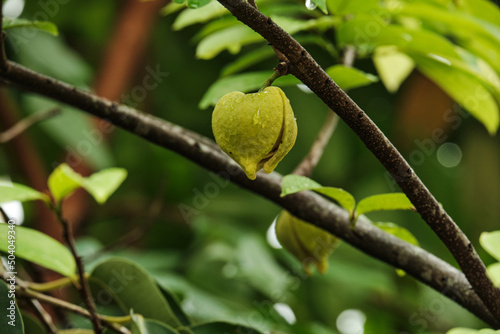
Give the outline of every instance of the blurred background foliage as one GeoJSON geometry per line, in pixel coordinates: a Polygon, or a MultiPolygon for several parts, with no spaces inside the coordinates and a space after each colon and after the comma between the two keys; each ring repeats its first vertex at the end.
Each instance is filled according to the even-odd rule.
{"type": "MultiPolygon", "coordinates": [[[[178,155],[152,145],[120,129],[108,129],[101,138],[93,131],[105,125],[63,105],[62,114],[35,127],[0,149],[0,174],[43,191],[47,173],[64,160],[84,174],[112,165],[128,169],[128,179],[105,206],[99,207],[79,192],[65,203],[65,210],[77,227],[79,248],[90,270],[97,262],[112,255],[124,256],[143,266],[163,288],[175,294],[186,313],[196,321],[223,320],[241,323],[267,332],[306,334],[444,333],[454,326],[481,328],[483,324],[466,311],[408,276],[399,277],[394,269],[343,243],[331,257],[328,273],[306,277],[295,260],[277,245],[269,228],[280,210],[276,205],[223,180],[178,155]],[[135,232],[139,237],[133,243],[117,239],[135,232]]],[[[47,20],[57,24],[59,37],[37,31],[31,35],[20,29],[9,30],[7,50],[9,58],[33,69],[114,100],[118,100],[212,138],[210,99],[199,107],[210,88],[228,76],[254,72],[270,75],[277,60],[264,41],[239,30],[246,29],[232,17],[219,12],[208,18],[186,24],[186,12],[208,13],[207,9],[218,10],[215,2],[196,10],[175,3],[127,1],[53,1],[25,2],[21,17],[47,20]],[[238,59],[247,65],[238,69],[234,64],[238,59]],[[206,39],[222,32],[216,42],[206,39]],[[230,39],[242,36],[241,46],[230,39]],[[216,52],[214,44],[227,43],[216,52]]],[[[348,92],[351,97],[361,106],[410,162],[430,190],[470,238],[487,264],[494,261],[477,243],[480,232],[498,229],[500,193],[500,161],[498,135],[489,135],[482,124],[459,107],[441,87],[412,65],[396,87],[389,93],[382,80],[348,92]],[[443,141],[433,140],[434,129],[441,129],[447,138],[443,141]]],[[[325,69],[342,61],[342,49],[338,37],[339,25],[354,19],[367,19],[429,31],[470,51],[479,50],[489,54],[480,59],[491,65],[499,51],[486,36],[483,46],[478,32],[467,26],[454,26],[440,16],[426,17],[421,9],[430,8],[459,16],[468,16],[498,30],[499,9],[491,1],[413,1],[413,6],[423,6],[412,15],[411,1],[326,1],[329,14],[307,9],[301,0],[264,0],[258,3],[263,12],[280,17],[276,21],[286,25],[325,69]],[[404,16],[384,10],[399,3],[409,6],[404,16]]],[[[346,125],[340,122],[312,178],[323,185],[345,188],[357,198],[398,190],[383,168],[346,125]]],[[[283,87],[293,107],[300,130],[295,147],[277,168],[278,173],[289,174],[308,151],[328,112],[322,101],[292,82],[283,87]]],[[[2,130],[31,113],[59,106],[56,102],[2,86],[0,90],[0,126],[2,130]]],[[[454,264],[451,255],[414,212],[386,212],[369,215],[374,220],[396,222],[412,232],[423,248],[454,264]]],[[[60,239],[60,232],[40,206],[25,205],[25,224],[60,239]]],[[[354,66],[367,73],[378,74],[372,58],[376,44],[359,42],[354,66]]],[[[40,279],[54,277],[32,269],[31,274],[40,279]]],[[[428,40],[429,48],[438,47],[428,40]]]]}

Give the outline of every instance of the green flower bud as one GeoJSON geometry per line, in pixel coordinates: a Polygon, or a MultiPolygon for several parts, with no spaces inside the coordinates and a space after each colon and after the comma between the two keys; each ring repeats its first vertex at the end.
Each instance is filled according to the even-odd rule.
{"type": "Polygon", "coordinates": [[[301,262],[306,273],[310,276],[312,275],[311,265],[316,266],[319,272],[324,274],[328,267],[328,257],[333,252],[340,242],[338,238],[323,230],[311,224],[297,218],[286,211],[282,211],[276,222],[275,229],[278,240],[282,246],[301,262]]]}
{"type": "Polygon", "coordinates": [[[215,106],[212,117],[212,128],[215,139],[220,148],[241,166],[249,179],[255,180],[257,171],[263,168],[266,173],[271,173],[277,165],[291,149],[295,142],[297,134],[297,126],[291,106],[288,99],[279,87],[267,87],[261,92],[250,94],[244,94],[240,92],[234,92],[224,95],[215,106]]]}

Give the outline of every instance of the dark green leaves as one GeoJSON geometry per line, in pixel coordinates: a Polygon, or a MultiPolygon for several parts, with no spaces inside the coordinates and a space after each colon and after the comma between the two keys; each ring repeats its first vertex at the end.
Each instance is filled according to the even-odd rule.
{"type": "Polygon", "coordinates": [[[90,280],[107,289],[114,298],[127,314],[131,308],[136,313],[141,314],[143,317],[160,321],[175,328],[180,327],[182,324],[175,315],[167,301],[154,281],[145,270],[134,263],[128,260],[120,258],[112,258],[100,264],[95,267],[91,274],[90,280]]]}
{"type": "MultiPolygon", "coordinates": [[[[97,265],[92,272],[89,281],[107,292],[125,313],[131,313],[132,319],[131,329],[133,334],[193,334],[216,333],[260,333],[252,329],[244,326],[223,322],[217,322],[193,325],[184,313],[176,300],[169,292],[161,290],[148,272],[138,265],[127,259],[114,257],[107,260],[97,265]]],[[[98,294],[104,296],[102,289],[98,294]]]]}
{"type": "Polygon", "coordinates": [[[0,322],[0,332],[3,334],[24,334],[24,328],[22,319],[16,303],[15,302],[14,295],[10,296],[9,295],[11,291],[8,285],[4,281],[0,280],[0,314],[2,319],[0,322]]]}

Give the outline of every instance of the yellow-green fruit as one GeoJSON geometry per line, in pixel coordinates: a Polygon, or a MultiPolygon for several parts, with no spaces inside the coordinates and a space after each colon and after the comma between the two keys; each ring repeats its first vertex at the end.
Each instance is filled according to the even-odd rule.
{"type": "Polygon", "coordinates": [[[276,222],[276,234],[280,244],[301,262],[305,271],[308,275],[312,275],[311,265],[316,266],[319,272],[324,274],[328,267],[328,257],[333,252],[340,242],[340,240],[329,233],[315,226],[297,218],[286,211],[282,211],[276,222]]]}
{"type": "Polygon", "coordinates": [[[297,126],[291,106],[288,99],[279,87],[267,87],[263,91],[252,94],[246,94],[239,92],[234,92],[224,95],[215,106],[212,117],[212,128],[215,139],[220,148],[241,166],[248,178],[254,180],[258,171],[263,168],[266,173],[271,173],[293,146],[297,135],[297,126]]]}

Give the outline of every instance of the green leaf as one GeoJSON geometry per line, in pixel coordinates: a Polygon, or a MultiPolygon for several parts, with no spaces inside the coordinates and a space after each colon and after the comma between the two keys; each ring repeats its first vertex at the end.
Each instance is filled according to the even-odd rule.
{"type": "Polygon", "coordinates": [[[497,5],[492,2],[488,0],[464,0],[460,3],[463,8],[467,10],[470,14],[482,20],[484,20],[494,24],[500,27],[500,10],[497,5]]]}
{"type": "MultiPolygon", "coordinates": [[[[212,84],[202,98],[199,104],[199,109],[204,109],[212,105],[215,105],[220,98],[226,94],[235,91],[239,91],[246,93],[258,90],[267,78],[271,75],[271,71],[264,71],[260,72],[254,72],[235,75],[221,78],[212,84]]],[[[276,86],[286,86],[300,84],[299,80],[292,76],[285,76],[277,79],[273,84],[276,86]]]]}
{"type": "Polygon", "coordinates": [[[82,185],[94,198],[99,204],[105,203],[110,196],[114,193],[119,186],[120,186],[127,176],[127,171],[122,168],[109,168],[104,170],[97,172],[88,177],[84,179],[82,185]]]}
{"type": "Polygon", "coordinates": [[[323,187],[319,183],[307,177],[303,176],[296,175],[290,174],[292,175],[287,175],[283,177],[282,182],[282,191],[280,195],[281,197],[305,190],[317,189],[323,187]]]}
{"type": "Polygon", "coordinates": [[[490,279],[491,279],[495,286],[500,287],[500,263],[495,263],[493,264],[488,266],[487,268],[487,272],[490,279]]]}
{"type": "Polygon", "coordinates": [[[196,52],[196,56],[201,59],[209,59],[213,58],[221,52],[227,49],[230,53],[234,54],[238,53],[243,45],[257,42],[262,40],[262,37],[250,28],[245,25],[235,25],[213,33],[202,39],[197,46],[196,52]]]}
{"type": "Polygon", "coordinates": [[[2,296],[0,299],[0,313],[1,317],[0,326],[0,332],[3,334],[24,334],[24,327],[23,320],[21,316],[18,308],[14,298],[9,298],[10,288],[4,281],[0,280],[0,296],[2,296]]]}
{"type": "Polygon", "coordinates": [[[355,206],[355,202],[354,198],[351,194],[344,190],[340,188],[332,187],[324,187],[315,181],[309,178],[303,176],[295,175],[288,175],[283,178],[282,183],[282,191],[280,196],[284,196],[305,190],[313,190],[329,197],[333,199],[339,203],[342,207],[351,213],[355,206]]]}
{"type": "Polygon", "coordinates": [[[348,67],[343,65],[335,65],[330,67],[326,70],[327,74],[339,85],[341,89],[346,90],[365,86],[378,81],[378,77],[374,75],[367,73],[352,67],[348,67]]]}
{"type": "Polygon", "coordinates": [[[57,334],[92,334],[96,333],[92,330],[88,329],[74,328],[75,329],[71,329],[61,330],[57,331],[57,334]]]}
{"type": "Polygon", "coordinates": [[[180,334],[175,329],[167,325],[156,320],[148,319],[144,319],[143,315],[137,314],[132,314],[132,321],[131,330],[132,334],[180,334]]]}
{"type": "Polygon", "coordinates": [[[194,334],[204,334],[225,333],[234,333],[257,334],[262,334],[262,333],[252,328],[241,325],[224,322],[211,322],[213,323],[208,323],[194,326],[190,328],[194,334]]]}
{"type": "Polygon", "coordinates": [[[175,296],[169,291],[164,288],[157,282],[158,285],[161,291],[163,296],[166,300],[175,315],[184,326],[188,326],[192,323],[190,319],[184,311],[183,311],[181,306],[179,302],[175,296]]]}
{"type": "Polygon", "coordinates": [[[56,204],[60,203],[62,200],[70,195],[84,183],[84,178],[65,163],[58,166],[49,176],[48,181],[48,185],[49,189],[55,200],[56,204]]]}
{"type": "MultiPolygon", "coordinates": [[[[21,258],[57,272],[65,276],[71,276],[75,274],[76,266],[74,259],[69,250],[63,245],[56,240],[45,234],[36,230],[19,226],[14,226],[15,236],[15,256],[21,258]]],[[[8,252],[8,234],[11,230],[9,224],[0,223],[0,251],[4,252],[8,252]]]]}
{"type": "Polygon", "coordinates": [[[322,187],[317,189],[313,189],[313,190],[329,197],[333,199],[338,202],[340,206],[347,210],[350,213],[352,213],[355,207],[355,200],[353,196],[348,192],[343,189],[334,187],[322,187]]]}
{"type": "Polygon", "coordinates": [[[185,7],[182,2],[182,4],[177,3],[176,1],[172,1],[163,7],[160,11],[161,15],[162,15],[166,16],[177,12],[185,8],[185,7]]]}
{"type": "MultiPolygon", "coordinates": [[[[378,33],[366,33],[367,29],[373,24],[373,18],[362,15],[341,25],[338,30],[337,35],[340,45],[355,45],[359,48],[372,49],[378,46],[392,46],[412,57],[422,71],[431,66],[430,62],[438,63],[438,65],[448,67],[448,72],[457,72],[456,76],[461,76],[460,81],[472,81],[468,86],[474,85],[476,81],[484,86],[476,89],[468,87],[463,91],[470,91],[465,95],[460,92],[454,92],[456,87],[451,89],[447,79],[438,80],[448,75],[442,75],[443,70],[433,76],[434,68],[426,71],[428,76],[432,79],[459,103],[464,105],[464,100],[468,101],[468,105],[475,105],[468,110],[486,126],[490,133],[494,132],[496,128],[495,122],[498,117],[495,112],[498,108],[493,101],[500,102],[500,79],[494,69],[499,70],[498,60],[500,56],[500,50],[497,46],[500,40],[500,28],[490,29],[491,24],[470,17],[462,13],[450,13],[446,15],[455,15],[461,18],[455,21],[444,15],[443,22],[437,20],[442,16],[435,13],[447,12],[447,10],[428,5],[409,5],[396,9],[396,13],[415,14],[403,8],[412,8],[419,15],[432,17],[437,22],[448,24],[462,22],[460,29],[450,28],[450,33],[457,31],[466,31],[468,35],[457,36],[458,42],[471,48],[470,52],[454,44],[441,34],[429,30],[405,27],[396,25],[389,25],[382,20],[379,24],[378,33]],[[475,96],[483,96],[486,90],[494,96],[486,96],[481,106],[477,105],[475,96]],[[490,34],[490,31],[498,31],[498,34],[490,34]],[[469,31],[461,26],[471,27],[469,31]],[[486,61],[477,56],[485,57],[486,61]],[[486,112],[480,112],[481,108],[486,112]],[[470,31],[475,32],[472,36],[470,31]]],[[[462,82],[454,86],[463,86],[462,82]]]]}
{"type": "MultiPolygon", "coordinates": [[[[498,73],[500,73],[500,50],[497,45],[493,42],[479,36],[475,36],[474,38],[459,40],[458,43],[463,47],[472,53],[483,59],[498,73]]],[[[488,77],[484,78],[488,80],[488,77]]]]}
{"type": "MultiPolygon", "coordinates": [[[[211,59],[224,50],[228,50],[230,53],[235,54],[239,52],[243,46],[264,40],[260,35],[245,25],[237,24],[217,31],[204,37],[198,44],[196,52],[197,57],[201,59],[211,59]]],[[[288,33],[292,34],[309,29],[325,29],[333,26],[339,21],[329,16],[325,16],[317,19],[305,20],[301,20],[283,16],[272,15],[271,18],[288,33]]]]}
{"type": "Polygon", "coordinates": [[[210,3],[211,0],[187,0],[187,4],[189,8],[194,9],[200,8],[205,6],[210,3]]]}
{"type": "Polygon", "coordinates": [[[339,26],[337,33],[337,37],[341,46],[354,45],[359,47],[366,46],[373,48],[377,46],[395,46],[401,51],[407,53],[411,52],[425,55],[431,53],[447,59],[460,58],[453,44],[448,40],[442,36],[429,30],[417,29],[412,29],[396,25],[389,25],[384,22],[377,21],[379,25],[378,33],[364,33],[372,27],[373,23],[373,17],[369,15],[360,15],[362,16],[346,22],[339,26]]]}
{"type": "Polygon", "coordinates": [[[388,233],[395,236],[396,237],[416,246],[419,246],[419,243],[415,236],[405,228],[393,223],[387,222],[377,222],[373,224],[388,233]]]}
{"type": "Polygon", "coordinates": [[[45,328],[43,326],[39,321],[39,320],[29,313],[28,313],[23,310],[21,310],[21,313],[24,325],[24,332],[30,334],[46,334],[47,332],[45,328]]]}
{"type": "Polygon", "coordinates": [[[273,49],[267,46],[260,48],[245,53],[240,57],[233,62],[226,65],[223,69],[221,75],[226,76],[231,75],[249,67],[265,59],[272,57],[275,53],[273,49]]]}
{"type": "Polygon", "coordinates": [[[132,308],[135,313],[140,314],[146,318],[157,320],[175,328],[183,325],[175,315],[167,301],[153,279],[143,268],[129,260],[115,257],[107,260],[97,265],[92,272],[90,279],[109,291],[124,311],[129,312],[132,308]]]}
{"type": "Polygon", "coordinates": [[[478,36],[482,36],[498,43],[500,43],[500,27],[472,16],[460,11],[450,11],[449,8],[441,8],[423,3],[406,3],[405,5],[399,6],[392,11],[394,15],[417,17],[430,23],[438,22],[440,27],[446,26],[446,32],[461,37],[478,36]]]}
{"type": "Polygon", "coordinates": [[[367,13],[371,11],[376,10],[380,11],[380,5],[378,0],[327,0],[327,5],[329,10],[332,14],[341,15],[350,14],[367,13]]]}
{"type": "Polygon", "coordinates": [[[13,19],[3,18],[2,27],[4,30],[16,28],[32,28],[44,31],[55,36],[59,35],[57,27],[54,23],[46,21],[32,21],[24,19],[16,18],[18,19],[13,19]]]}
{"type": "Polygon", "coordinates": [[[464,328],[455,328],[448,331],[447,334],[477,334],[478,332],[477,330],[464,328]]]}
{"type": "MultiPolygon", "coordinates": [[[[155,273],[155,278],[160,286],[183,296],[183,299],[195,307],[189,312],[193,318],[206,320],[217,319],[228,321],[246,316],[252,311],[252,304],[249,308],[247,305],[242,304],[241,307],[236,309],[232,301],[220,296],[217,289],[206,289],[188,280],[185,276],[181,276],[173,273],[164,271],[160,273],[155,273]]],[[[265,326],[268,323],[266,322],[261,325],[265,326]]]]}
{"type": "Polygon", "coordinates": [[[436,83],[456,101],[467,110],[473,116],[484,125],[491,135],[495,134],[499,125],[499,109],[496,100],[479,79],[451,65],[449,61],[440,57],[425,57],[416,55],[412,55],[419,69],[427,76],[436,83]]]}
{"type": "Polygon", "coordinates": [[[500,330],[484,329],[479,330],[464,328],[454,328],[447,332],[446,334],[500,334],[500,330]]]}
{"type": "Polygon", "coordinates": [[[269,248],[258,235],[249,234],[238,241],[238,246],[236,250],[236,257],[240,274],[247,281],[258,291],[269,298],[274,298],[274,296],[285,296],[290,288],[290,281],[282,279],[288,275],[279,264],[270,252],[269,248]]]}
{"type": "Polygon", "coordinates": [[[396,92],[399,88],[401,84],[411,73],[415,67],[415,63],[410,57],[403,53],[398,51],[395,47],[388,46],[384,47],[377,47],[373,56],[373,60],[376,68],[381,80],[388,91],[392,93],[396,92]]]}
{"type": "Polygon", "coordinates": [[[87,177],[83,177],[72,169],[65,162],[56,168],[51,174],[48,181],[49,188],[55,199],[56,203],[60,203],[60,201],[67,197],[75,190],[80,187],[82,187],[90,193],[99,204],[103,204],[114,192],[121,184],[127,176],[126,170],[121,168],[109,168],[95,173],[87,177]]]}
{"type": "Polygon", "coordinates": [[[493,257],[499,261],[500,261],[500,231],[494,231],[492,232],[483,232],[480,237],[479,241],[482,247],[493,257]]]}
{"type": "Polygon", "coordinates": [[[358,204],[356,208],[356,215],[358,216],[369,212],[385,210],[415,210],[413,205],[404,193],[389,193],[387,194],[380,194],[367,197],[361,200],[358,204]]]}
{"type": "Polygon", "coordinates": [[[47,203],[51,203],[49,197],[44,194],[37,191],[29,187],[19,184],[13,183],[12,186],[0,185],[0,203],[12,201],[19,201],[23,202],[35,200],[41,200],[47,203]]]}
{"type": "Polygon", "coordinates": [[[326,0],[310,0],[314,3],[318,6],[318,7],[324,14],[328,14],[328,9],[326,4],[326,0]]]}
{"type": "Polygon", "coordinates": [[[212,2],[203,7],[203,9],[188,9],[181,12],[177,17],[172,27],[175,30],[180,30],[188,26],[199,23],[203,23],[208,21],[219,17],[228,13],[227,9],[220,4],[216,1],[212,1],[212,2]]]}

